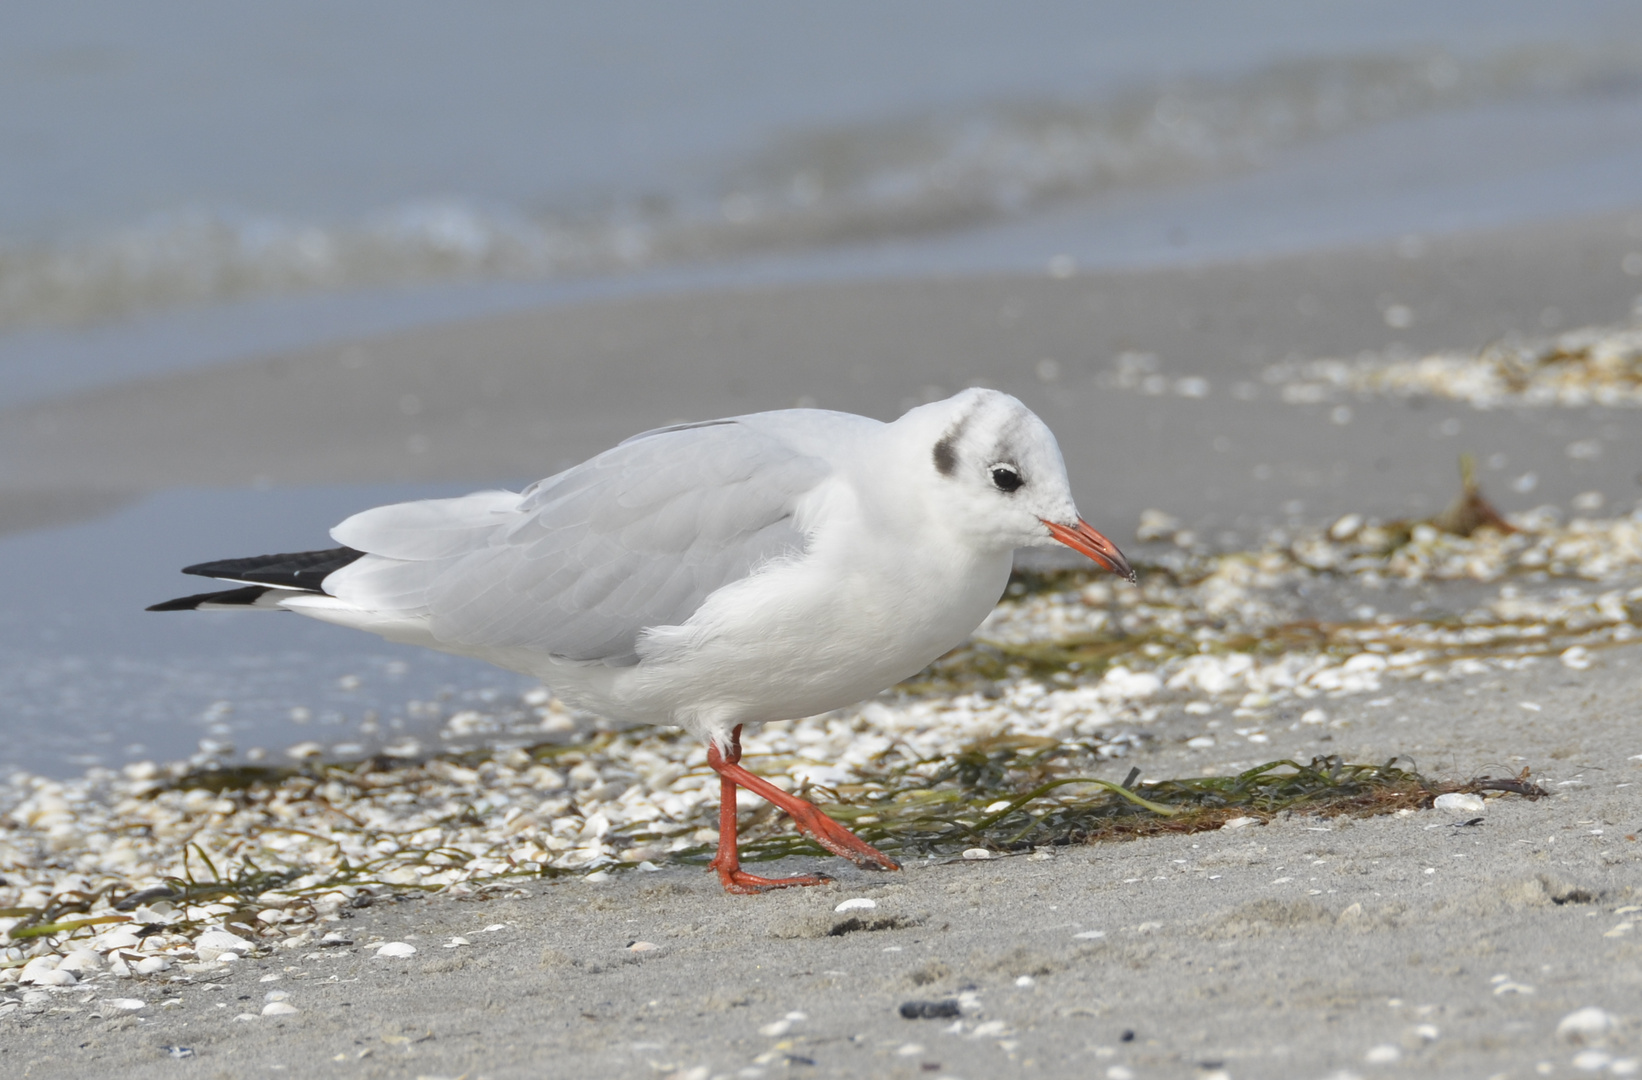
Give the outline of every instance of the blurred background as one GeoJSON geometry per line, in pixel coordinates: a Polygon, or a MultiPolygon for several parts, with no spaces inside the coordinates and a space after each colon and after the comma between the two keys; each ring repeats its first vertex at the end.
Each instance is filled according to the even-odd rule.
{"type": "Polygon", "coordinates": [[[589,292],[835,276],[1039,269],[1044,266],[1131,267],[1278,252],[1609,209],[1635,202],[1642,168],[1642,9],[1623,0],[1382,2],[936,3],[795,5],[284,3],[235,8],[160,0],[140,6],[79,2],[12,10],[0,40],[0,368],[7,402],[97,380],[589,292]]]}
{"type": "MultiPolygon", "coordinates": [[[[156,0],[142,5],[86,2],[18,7],[5,15],[0,51],[0,428],[43,424],[41,410],[178,372],[205,372],[251,358],[544,306],[774,286],[1030,274],[1055,280],[1382,244],[1415,257],[1432,236],[1629,210],[1642,204],[1642,6],[1623,1],[1287,2],[776,4],[296,3],[226,6],[156,0]]],[[[191,589],[171,572],[187,561],[322,544],[327,526],[361,506],[534,476],[450,474],[436,481],[244,486],[187,483],[138,495],[103,492],[68,515],[0,506],[7,600],[0,612],[0,765],[58,773],[141,758],[233,753],[305,739],[365,748],[414,739],[461,709],[517,698],[528,681],[293,619],[143,617],[140,606],[191,589]]],[[[39,496],[47,463],[12,453],[7,484],[39,496]]]]}

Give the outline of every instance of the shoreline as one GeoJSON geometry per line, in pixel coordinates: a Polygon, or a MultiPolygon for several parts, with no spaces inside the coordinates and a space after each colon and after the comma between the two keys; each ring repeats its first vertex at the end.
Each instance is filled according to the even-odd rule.
{"type": "MultiPolygon", "coordinates": [[[[1255,504],[1243,528],[1273,523],[1283,502],[1310,501],[1310,520],[1354,510],[1392,514],[1418,510],[1448,488],[1458,448],[1426,429],[1448,418],[1461,423],[1473,452],[1560,457],[1551,433],[1441,403],[1367,403],[1357,424],[1334,425],[1325,409],[1297,408],[1260,389],[1269,365],[1392,348],[1414,351],[1478,348],[1509,334],[1539,336],[1576,326],[1628,324],[1642,281],[1623,269],[1625,256],[1642,246],[1642,216],[1632,213],[1429,239],[1414,247],[1386,245],[1189,268],[1052,276],[903,280],[641,297],[498,315],[76,393],[0,413],[0,533],[85,519],[97,509],[165,488],[534,479],[650,426],[804,403],[889,418],[915,403],[979,382],[1016,394],[1056,429],[1081,497],[1132,521],[1162,482],[1199,526],[1236,526],[1239,504],[1255,504]],[[1100,382],[1125,356],[1148,355],[1166,376],[1203,379],[1205,397],[1111,395],[1100,382]],[[1299,444],[1323,455],[1313,466],[1252,483],[1251,468],[1280,466],[1299,444]],[[1344,483],[1354,486],[1353,506],[1332,496],[1344,483]],[[1239,383],[1256,388],[1246,400],[1230,393],[1239,383]]],[[[1565,474],[1545,476],[1548,495],[1561,502],[1576,492],[1565,474]]],[[[1618,486],[1597,462],[1593,480],[1618,486]]]]}
{"type": "MultiPolygon", "coordinates": [[[[0,997],[0,1072],[23,1077],[173,1077],[188,1061],[225,1075],[532,1077],[550,1067],[585,1076],[737,1077],[1252,1077],[1642,1074],[1636,914],[1642,913],[1642,755],[1633,720],[1642,706],[1642,525],[1635,511],[1642,433],[1633,404],[1508,404],[1324,386],[1303,361],[1473,349],[1501,335],[1629,323],[1642,279],[1623,270],[1632,216],[1429,242],[1416,259],[1386,248],[1147,274],[879,283],[638,300],[511,315],[79,394],[0,415],[0,532],[95,512],[95,497],[134,499],[167,487],[526,478],[654,423],[797,402],[889,415],[905,400],[981,378],[1028,401],[1060,435],[1085,515],[1121,539],[1138,526],[1159,553],[1140,590],[1074,580],[1014,597],[985,629],[999,655],[975,647],[919,688],[833,716],[770,726],[747,741],[762,766],[799,784],[890,783],[937,792],[940,758],[997,732],[1084,748],[1077,764],[1108,784],[1236,773],[1268,760],[1408,761],[1436,781],[1525,775],[1551,794],[1364,818],[1277,813],[1207,831],[1087,845],[1046,843],[969,860],[949,844],[892,877],[781,847],[786,824],[767,819],[777,873],[824,867],[834,884],[755,897],[726,897],[710,874],[666,858],[705,842],[712,801],[688,749],[653,731],[579,746],[574,765],[496,758],[359,796],[333,776],[298,798],[274,789],[166,792],[135,775],[100,809],[59,783],[8,805],[3,874],[32,874],[18,907],[104,886],[108,866],[184,877],[172,848],[189,839],[218,875],[277,865],[260,844],[311,876],[336,860],[388,859],[370,889],[297,878],[142,903],[144,921],[57,930],[78,960],[23,983],[20,951],[0,997]],[[1388,528],[1392,518],[1430,519],[1450,502],[1465,451],[1515,532],[1388,528]],[[470,877],[456,850],[482,870],[566,860],[558,878],[470,877]],[[1151,354],[1166,392],[1121,385],[1123,355],[1151,354]],[[937,1002],[940,1019],[903,1018],[914,1002],[937,1002]],[[1573,521],[1534,505],[1582,505],[1573,521]]],[[[958,804],[985,816],[999,792],[982,787],[958,804]]],[[[544,696],[540,723],[567,722],[544,696]]],[[[99,898],[63,918],[102,916],[99,898]]]]}

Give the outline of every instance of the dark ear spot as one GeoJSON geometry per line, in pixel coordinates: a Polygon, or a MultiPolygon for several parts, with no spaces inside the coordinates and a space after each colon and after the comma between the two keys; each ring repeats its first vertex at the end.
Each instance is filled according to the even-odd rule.
{"type": "Polygon", "coordinates": [[[952,431],[935,444],[933,451],[933,461],[938,473],[944,476],[951,476],[957,467],[957,459],[954,447],[957,431],[952,431]]]}

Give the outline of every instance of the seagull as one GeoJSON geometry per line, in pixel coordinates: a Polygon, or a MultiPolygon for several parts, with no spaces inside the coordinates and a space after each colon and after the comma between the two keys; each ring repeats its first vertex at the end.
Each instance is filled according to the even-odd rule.
{"type": "Polygon", "coordinates": [[[897,870],[898,864],[801,799],[754,775],[740,764],[743,727],[841,709],[906,679],[964,641],[996,605],[1008,584],[1015,548],[1063,544],[1133,582],[1136,576],[1118,548],[1079,516],[1055,437],[1040,418],[1007,393],[977,388],[913,409],[890,423],[836,411],[792,408],[650,430],[519,492],[497,490],[375,507],[350,516],[330,531],[339,548],[200,563],[182,572],[232,582],[235,588],[162,602],[147,610],[282,609],[405,643],[473,657],[544,680],[562,699],[617,721],[679,726],[707,741],[707,761],[721,781],[719,846],[711,866],[732,894],[820,884],[824,874],[766,878],[742,870],[737,847],[736,789],[745,788],[785,811],[800,832],[864,869],[897,870]]]}

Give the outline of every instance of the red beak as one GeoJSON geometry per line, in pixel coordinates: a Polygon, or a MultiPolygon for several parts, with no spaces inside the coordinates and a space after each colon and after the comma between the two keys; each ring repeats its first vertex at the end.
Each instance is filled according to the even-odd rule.
{"type": "Polygon", "coordinates": [[[1136,574],[1118,548],[1102,534],[1080,518],[1074,528],[1041,519],[1056,540],[1087,556],[1108,570],[1135,583],[1136,574]]]}

